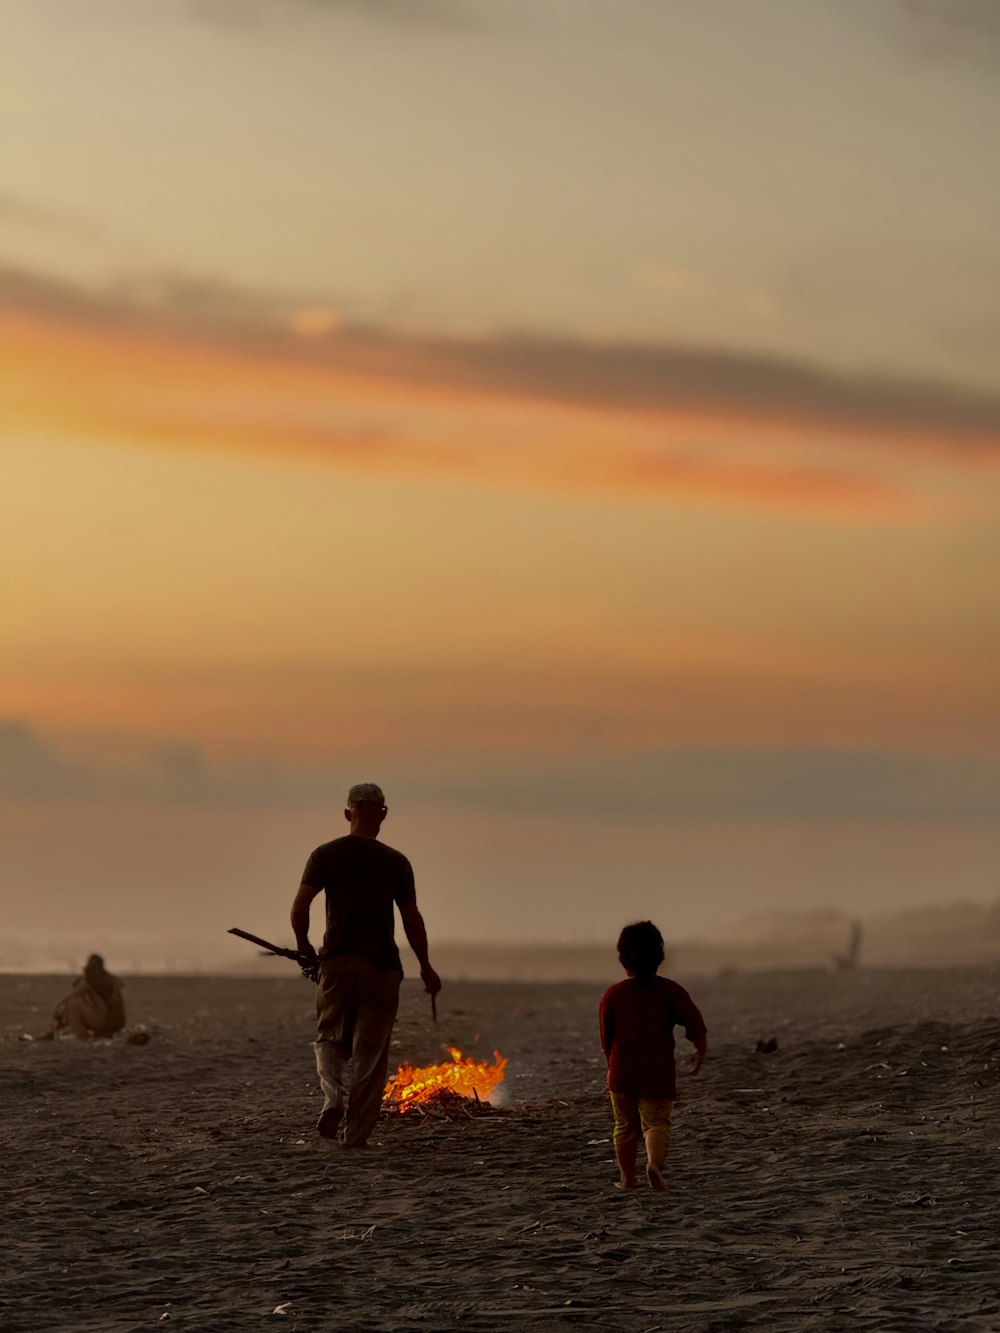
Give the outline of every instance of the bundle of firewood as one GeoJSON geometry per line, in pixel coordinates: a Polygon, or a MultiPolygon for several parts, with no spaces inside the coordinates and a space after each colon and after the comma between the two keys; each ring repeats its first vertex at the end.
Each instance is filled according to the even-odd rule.
{"type": "Polygon", "coordinates": [[[427,1119],[453,1120],[468,1119],[499,1114],[498,1109],[488,1102],[480,1100],[475,1094],[471,1099],[451,1089],[443,1088],[436,1090],[419,1100],[393,1101],[383,1104],[382,1116],[400,1116],[417,1123],[427,1119]]]}

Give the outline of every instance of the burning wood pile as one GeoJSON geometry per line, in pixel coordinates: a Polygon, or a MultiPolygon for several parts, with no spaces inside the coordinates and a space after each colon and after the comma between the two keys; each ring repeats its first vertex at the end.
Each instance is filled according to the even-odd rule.
{"type": "Polygon", "coordinates": [[[383,1113],[403,1115],[418,1121],[427,1118],[451,1120],[493,1114],[495,1110],[489,1098],[502,1081],[507,1060],[495,1051],[492,1065],[465,1057],[458,1048],[450,1048],[451,1062],[422,1067],[403,1065],[386,1085],[383,1097],[383,1113]]]}

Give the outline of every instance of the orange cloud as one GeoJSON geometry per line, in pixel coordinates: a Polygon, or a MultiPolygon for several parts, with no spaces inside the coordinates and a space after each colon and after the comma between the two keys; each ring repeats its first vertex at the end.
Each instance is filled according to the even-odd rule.
{"type": "Polygon", "coordinates": [[[173,331],[96,325],[14,310],[0,315],[0,351],[3,357],[3,425],[12,432],[45,432],[75,438],[186,448],[206,448],[261,452],[284,459],[297,455],[367,472],[455,478],[477,484],[665,499],[691,499],[883,516],[908,508],[899,490],[857,457],[848,464],[789,453],[789,441],[827,434],[801,425],[690,407],[674,410],[569,402],[463,382],[449,383],[305,359],[181,336],[173,331]]]}
{"type": "Polygon", "coordinates": [[[831,748],[887,746],[995,752],[997,687],[992,663],[917,659],[872,652],[815,653],[747,641],[639,640],[627,636],[613,645],[550,645],[528,657],[464,651],[443,660],[281,665],[89,666],[74,663],[9,677],[4,683],[5,708],[35,726],[173,742],[185,736],[232,756],[260,753],[320,761],[355,751],[371,756],[485,756],[652,751],[676,745],[823,745],[831,748]]]}
{"type": "Polygon", "coordinates": [[[64,437],[171,447],[252,451],[286,459],[298,455],[371,473],[456,478],[474,484],[646,498],[696,500],[879,517],[921,509],[904,478],[904,462],[915,457],[995,463],[1000,454],[1000,400],[968,389],[874,376],[842,376],[790,361],[699,349],[504,337],[461,341],[348,327],[327,304],[285,304],[215,284],[154,275],[133,281],[114,294],[94,295],[29,276],[0,272],[0,350],[4,357],[2,423],[15,432],[57,432],[64,437]]]}

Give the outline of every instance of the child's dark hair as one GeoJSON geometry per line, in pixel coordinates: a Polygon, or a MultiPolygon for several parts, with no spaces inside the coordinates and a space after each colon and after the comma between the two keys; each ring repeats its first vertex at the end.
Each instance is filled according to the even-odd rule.
{"type": "Polygon", "coordinates": [[[661,931],[649,920],[631,923],[623,928],[618,939],[617,946],[620,961],[627,971],[631,972],[640,981],[651,981],[665,957],[664,943],[661,931]]]}

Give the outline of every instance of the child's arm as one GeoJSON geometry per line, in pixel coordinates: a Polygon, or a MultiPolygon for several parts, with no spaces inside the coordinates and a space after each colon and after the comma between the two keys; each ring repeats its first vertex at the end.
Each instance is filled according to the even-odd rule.
{"type": "Polygon", "coordinates": [[[610,1005],[607,994],[601,1000],[599,1015],[601,1042],[606,1061],[610,1061],[610,1057],[615,1031],[614,1013],[610,1005]]]}
{"type": "Polygon", "coordinates": [[[675,983],[676,989],[675,1000],[679,1022],[684,1026],[685,1035],[695,1048],[690,1060],[692,1074],[697,1074],[707,1054],[707,1030],[703,1017],[694,1002],[684,989],[675,983]]]}

